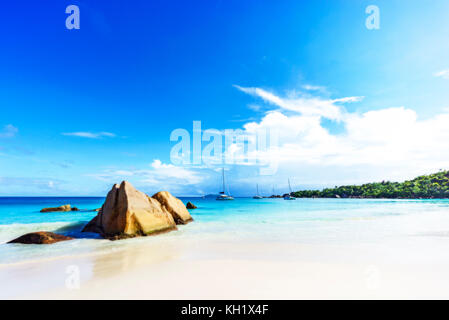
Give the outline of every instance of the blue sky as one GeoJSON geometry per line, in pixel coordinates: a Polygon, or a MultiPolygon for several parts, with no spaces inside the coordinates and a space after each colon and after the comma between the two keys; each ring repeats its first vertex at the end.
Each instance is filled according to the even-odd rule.
{"type": "Polygon", "coordinates": [[[170,161],[170,133],[178,127],[191,131],[193,120],[201,121],[203,128],[247,130],[249,122],[262,128],[275,122],[287,137],[281,138],[279,171],[268,177],[260,177],[256,168],[245,166],[226,166],[233,194],[250,195],[258,182],[267,194],[274,184],[280,193],[285,191],[287,177],[291,177],[296,188],[317,187],[346,183],[356,183],[379,179],[403,179],[449,166],[447,151],[440,152],[448,133],[445,124],[449,101],[449,27],[449,3],[445,1],[260,1],[209,1],[67,1],[17,1],[2,5],[0,16],[1,49],[0,88],[0,195],[104,195],[112,183],[127,179],[148,193],[166,189],[178,195],[193,195],[216,192],[219,187],[219,168],[209,168],[173,165],[170,161]],[[313,101],[328,102],[341,109],[342,117],[335,119],[326,114],[311,119],[295,109],[298,103],[313,107],[313,101]],[[70,3],[80,7],[80,30],[69,30],[65,28],[66,8],[70,3]],[[380,10],[380,30],[367,30],[365,7],[376,4],[380,10]],[[342,104],[334,100],[349,97],[361,97],[355,102],[342,104]],[[299,123],[312,129],[294,133],[299,123]],[[287,110],[280,101],[289,101],[294,107],[287,110]],[[267,99],[263,93],[270,93],[279,99],[267,99]]]}

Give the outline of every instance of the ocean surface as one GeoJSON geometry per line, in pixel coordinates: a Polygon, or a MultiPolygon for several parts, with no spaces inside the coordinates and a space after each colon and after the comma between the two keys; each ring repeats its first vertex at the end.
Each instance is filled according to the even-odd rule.
{"type": "Polygon", "coordinates": [[[317,244],[361,244],[412,245],[422,243],[422,239],[435,239],[445,248],[449,243],[449,200],[390,200],[358,199],[298,199],[294,201],[286,201],[282,199],[263,199],[237,198],[233,201],[217,201],[213,199],[191,198],[181,198],[184,202],[191,201],[199,208],[190,211],[195,221],[185,226],[179,226],[179,230],[154,237],[147,237],[118,241],[101,240],[95,233],[80,233],[84,225],[98,213],[91,211],[101,206],[105,198],[65,198],[47,197],[37,198],[15,197],[0,197],[0,264],[9,264],[70,255],[106,252],[130,245],[137,241],[162,241],[187,238],[208,241],[242,241],[317,244]],[[75,237],[75,240],[57,243],[52,245],[35,245],[5,244],[10,240],[32,231],[49,231],[75,237]],[[40,208],[64,205],[69,204],[83,210],[76,212],[59,212],[41,213],[40,208]]]}

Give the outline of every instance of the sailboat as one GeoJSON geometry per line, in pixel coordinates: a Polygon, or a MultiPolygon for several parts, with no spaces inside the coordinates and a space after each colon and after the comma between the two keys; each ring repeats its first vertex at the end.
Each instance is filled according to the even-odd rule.
{"type": "Polygon", "coordinates": [[[285,196],[284,195],[284,200],[296,200],[296,198],[291,195],[292,193],[291,185],[290,184],[290,180],[288,179],[289,190],[289,194],[285,196]]]}
{"type": "Polygon", "coordinates": [[[225,182],[224,167],[222,171],[223,187],[223,191],[219,193],[219,194],[216,199],[217,200],[233,200],[235,199],[231,196],[230,195],[226,195],[225,190],[226,190],[225,186],[225,182]]]}
{"type": "Polygon", "coordinates": [[[259,193],[258,184],[256,184],[256,188],[257,192],[255,196],[253,196],[253,199],[263,199],[263,198],[259,193]]]}

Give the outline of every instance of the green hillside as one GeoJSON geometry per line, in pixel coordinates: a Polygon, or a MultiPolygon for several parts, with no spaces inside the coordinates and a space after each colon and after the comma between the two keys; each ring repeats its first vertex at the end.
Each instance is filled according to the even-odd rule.
{"type": "Polygon", "coordinates": [[[314,197],[323,198],[334,198],[338,197],[345,198],[404,198],[408,199],[423,198],[449,198],[449,171],[443,171],[433,174],[420,176],[412,180],[406,181],[401,183],[385,181],[378,183],[371,183],[360,185],[351,185],[332,188],[328,188],[321,190],[306,190],[294,192],[293,195],[300,198],[310,198],[314,197]]]}

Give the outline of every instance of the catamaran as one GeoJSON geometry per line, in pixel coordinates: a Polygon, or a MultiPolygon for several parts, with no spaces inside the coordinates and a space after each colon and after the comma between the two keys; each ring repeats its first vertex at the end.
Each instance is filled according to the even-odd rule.
{"type": "Polygon", "coordinates": [[[253,199],[263,199],[263,198],[259,193],[258,184],[256,184],[256,188],[257,192],[255,196],[253,196],[253,199]]]}
{"type": "Polygon", "coordinates": [[[290,181],[288,178],[289,192],[289,194],[285,196],[284,195],[284,200],[296,200],[296,198],[291,195],[293,193],[291,188],[290,181]]]}
{"type": "Polygon", "coordinates": [[[219,192],[219,194],[216,199],[217,200],[234,200],[234,198],[232,196],[228,195],[225,194],[225,189],[226,191],[225,184],[225,180],[224,167],[222,171],[223,187],[223,191],[221,192],[219,192]]]}

